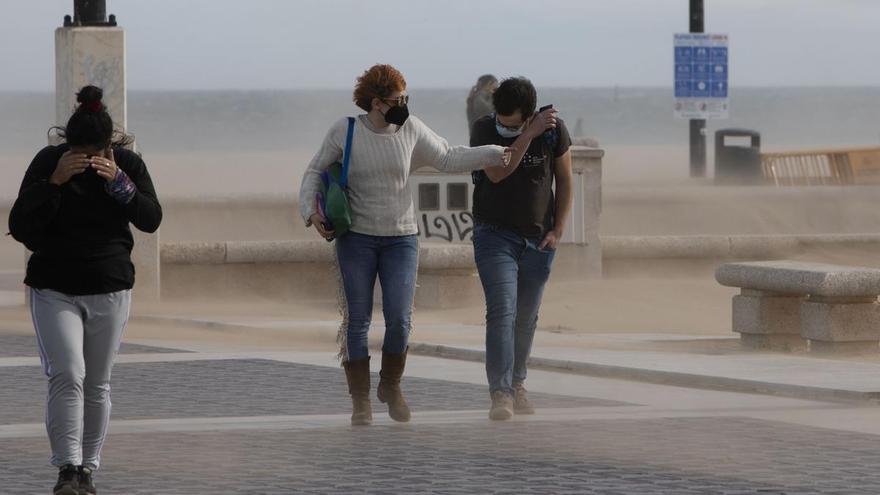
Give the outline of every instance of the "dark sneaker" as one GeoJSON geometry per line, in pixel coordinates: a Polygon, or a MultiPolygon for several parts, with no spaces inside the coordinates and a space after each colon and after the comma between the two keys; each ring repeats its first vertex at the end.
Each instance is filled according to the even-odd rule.
{"type": "Polygon", "coordinates": [[[513,399],[514,403],[513,407],[516,414],[522,414],[526,415],[535,413],[534,408],[528,398],[527,392],[522,383],[514,384],[514,395],[513,399]]]}
{"type": "Polygon", "coordinates": [[[81,465],[78,470],[79,495],[96,495],[97,492],[92,479],[92,470],[81,465]]]}
{"type": "Polygon", "coordinates": [[[59,468],[58,480],[53,490],[53,495],[79,495],[79,486],[78,479],[79,473],[77,467],[71,464],[67,464],[59,468]]]}
{"type": "Polygon", "coordinates": [[[501,390],[497,390],[491,394],[492,404],[489,414],[490,419],[495,420],[509,420],[513,415],[513,399],[511,395],[501,390]]]}

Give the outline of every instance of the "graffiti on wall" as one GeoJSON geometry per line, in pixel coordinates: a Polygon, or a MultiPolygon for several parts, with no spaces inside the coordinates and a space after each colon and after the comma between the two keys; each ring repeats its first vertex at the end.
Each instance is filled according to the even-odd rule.
{"type": "Polygon", "coordinates": [[[471,236],[474,225],[474,216],[469,212],[463,212],[442,213],[432,214],[431,219],[428,214],[422,214],[419,229],[419,236],[429,240],[452,242],[462,242],[471,240],[471,236]]]}

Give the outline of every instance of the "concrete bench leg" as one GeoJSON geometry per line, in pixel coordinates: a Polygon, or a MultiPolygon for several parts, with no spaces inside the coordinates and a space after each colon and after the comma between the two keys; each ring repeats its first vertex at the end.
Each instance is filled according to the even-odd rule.
{"type": "Polygon", "coordinates": [[[801,335],[805,339],[809,339],[811,353],[875,353],[880,351],[880,305],[875,298],[835,298],[811,296],[802,305],[800,310],[802,325],[801,335]]]}
{"type": "Polygon", "coordinates": [[[733,331],[740,334],[742,346],[752,349],[767,349],[789,351],[806,349],[806,342],[801,338],[800,309],[805,296],[746,289],[742,289],[741,294],[733,297],[733,331]]]}

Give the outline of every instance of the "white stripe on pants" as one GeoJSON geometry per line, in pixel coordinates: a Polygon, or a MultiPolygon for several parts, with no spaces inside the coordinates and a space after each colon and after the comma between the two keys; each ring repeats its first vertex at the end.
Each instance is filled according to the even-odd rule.
{"type": "Polygon", "coordinates": [[[104,294],[75,296],[44,289],[31,289],[31,310],[44,372],[49,379],[46,416],[46,425],[52,451],[51,463],[58,467],[66,464],[81,465],[94,469],[99,468],[101,449],[105,439],[111,410],[110,391],[111,370],[128,320],[131,301],[131,291],[127,290],[104,294]]]}

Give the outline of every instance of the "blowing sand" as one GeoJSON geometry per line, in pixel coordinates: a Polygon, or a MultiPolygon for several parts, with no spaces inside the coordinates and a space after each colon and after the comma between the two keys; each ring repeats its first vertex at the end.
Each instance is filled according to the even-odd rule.
{"type": "MultiPolygon", "coordinates": [[[[880,187],[850,187],[776,188],[766,187],[720,188],[698,183],[640,183],[607,185],[604,192],[601,231],[603,235],[780,234],[880,233],[880,210],[876,206],[880,187]]],[[[574,257],[560,251],[544,299],[539,325],[542,330],[562,334],[629,333],[671,333],[730,336],[730,299],[735,290],[719,286],[713,279],[714,262],[651,262],[618,267],[603,280],[586,280],[579,274],[574,257]]],[[[164,242],[183,241],[305,239],[315,238],[301,223],[292,193],[300,180],[287,170],[288,164],[308,158],[267,153],[240,156],[242,167],[211,176],[212,159],[182,156],[151,157],[157,182],[161,184],[165,214],[161,235],[164,242]],[[273,182],[275,189],[255,194],[205,197],[185,194],[194,182],[208,190],[211,185],[196,181],[196,175],[226,183],[245,173],[242,191],[273,182]],[[175,165],[186,161],[186,173],[175,173],[175,165]]],[[[164,301],[161,308],[139,305],[137,312],[290,319],[325,321],[338,319],[334,294],[316,295],[316,301],[164,301]]],[[[416,310],[416,323],[482,325],[485,317],[481,298],[463,307],[446,310],[416,310]]],[[[0,270],[5,290],[15,289],[22,270],[23,248],[7,236],[0,237],[0,270]]],[[[870,251],[836,249],[803,254],[800,259],[845,264],[880,266],[880,256],[870,251]]],[[[15,189],[7,182],[2,188],[5,196],[15,189]]],[[[8,201],[0,209],[3,219],[8,215],[8,201]]],[[[381,317],[381,307],[376,307],[375,318],[381,317]]],[[[182,337],[190,330],[176,329],[182,337]]]]}

